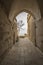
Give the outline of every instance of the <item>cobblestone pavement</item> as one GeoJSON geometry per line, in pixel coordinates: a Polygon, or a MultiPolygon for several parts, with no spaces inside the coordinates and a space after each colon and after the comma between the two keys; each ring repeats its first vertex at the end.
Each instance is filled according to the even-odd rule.
{"type": "Polygon", "coordinates": [[[15,43],[15,44],[7,53],[2,61],[0,65],[43,65],[43,55],[39,49],[34,46],[32,42],[29,42],[31,41],[26,38],[23,38],[22,40],[22,38],[18,41],[20,42],[15,43]]]}

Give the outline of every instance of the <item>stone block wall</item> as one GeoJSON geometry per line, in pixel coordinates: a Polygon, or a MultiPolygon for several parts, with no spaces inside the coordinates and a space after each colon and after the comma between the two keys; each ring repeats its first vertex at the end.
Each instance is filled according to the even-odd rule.
{"type": "Polygon", "coordinates": [[[34,44],[35,46],[35,22],[33,17],[31,16],[29,20],[28,21],[28,37],[34,44]]]}
{"type": "Polygon", "coordinates": [[[43,51],[43,18],[41,19],[40,20],[36,22],[36,44],[38,48],[42,51],[43,51]]]}
{"type": "Polygon", "coordinates": [[[17,23],[16,19],[14,19],[13,23],[12,27],[13,25],[12,30],[13,28],[13,43],[16,42],[18,35],[17,27],[17,23]]]}
{"type": "Polygon", "coordinates": [[[0,5],[0,56],[10,47],[13,45],[13,34],[12,27],[9,20],[8,19],[5,13],[1,7],[0,5]]]}

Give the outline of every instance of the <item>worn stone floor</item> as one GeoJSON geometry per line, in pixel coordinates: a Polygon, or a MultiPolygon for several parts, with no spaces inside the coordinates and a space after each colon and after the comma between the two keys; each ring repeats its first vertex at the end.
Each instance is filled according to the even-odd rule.
{"type": "Polygon", "coordinates": [[[26,38],[23,38],[22,40],[22,38],[18,41],[20,42],[15,43],[15,45],[8,51],[0,65],[43,65],[43,53],[41,53],[41,51],[37,48],[34,46],[32,42],[29,42],[31,41],[26,38]]]}

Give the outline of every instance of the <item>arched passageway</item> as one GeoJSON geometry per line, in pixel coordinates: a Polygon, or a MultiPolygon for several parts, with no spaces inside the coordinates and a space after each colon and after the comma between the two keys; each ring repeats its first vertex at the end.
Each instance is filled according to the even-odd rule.
{"type": "Polygon", "coordinates": [[[24,37],[22,38],[27,37],[34,43],[35,46],[36,41],[35,43],[36,39],[36,30],[35,25],[36,27],[35,20],[35,16],[33,16],[33,15],[30,11],[26,10],[22,10],[17,16],[13,18],[13,21],[16,17],[17,28],[19,33],[18,32],[19,36],[20,37],[24,37]],[[23,25],[23,26],[22,27],[22,25],[23,25]]]}
{"type": "Polygon", "coordinates": [[[33,65],[31,64],[36,65],[43,65],[43,56],[42,52],[41,52],[42,50],[43,52],[43,19],[41,19],[41,15],[40,10],[38,4],[36,0],[14,0],[11,4],[11,0],[7,0],[7,2],[4,0],[0,0],[1,1],[0,6],[0,61],[2,61],[0,65],[13,65],[11,64],[15,65],[13,64],[18,65],[22,65],[20,64],[25,65],[33,65]],[[26,38],[22,39],[21,38],[18,42],[17,41],[15,45],[15,42],[18,37],[17,28],[16,19],[13,19],[21,12],[23,11],[28,12],[31,14],[29,18],[29,14],[27,18],[28,24],[28,37],[29,39],[26,38]],[[37,47],[35,47],[35,41],[37,46],[37,47]],[[37,48],[38,46],[41,50],[41,51],[39,49],[37,48]],[[9,50],[9,51],[6,53],[7,50],[9,50]],[[10,51],[9,49],[10,47],[11,48],[10,51]]]}

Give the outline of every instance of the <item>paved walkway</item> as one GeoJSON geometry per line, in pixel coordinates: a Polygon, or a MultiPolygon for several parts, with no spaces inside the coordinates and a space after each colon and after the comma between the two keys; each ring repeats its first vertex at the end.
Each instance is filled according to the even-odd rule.
{"type": "Polygon", "coordinates": [[[43,54],[37,49],[39,48],[34,47],[34,45],[26,38],[21,39],[23,38],[21,38],[18,43],[15,44],[9,51],[5,56],[1,64],[2,65],[43,65],[43,54]]]}

